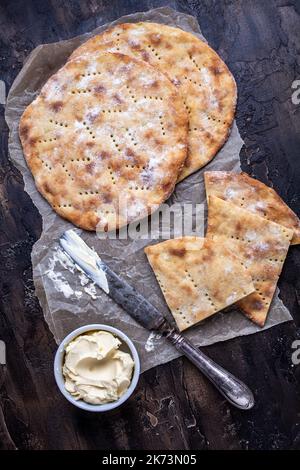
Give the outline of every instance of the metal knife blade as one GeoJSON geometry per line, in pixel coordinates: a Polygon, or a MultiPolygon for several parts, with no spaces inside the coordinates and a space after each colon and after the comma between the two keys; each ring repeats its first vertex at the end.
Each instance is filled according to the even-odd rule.
{"type": "Polygon", "coordinates": [[[87,276],[128,313],[132,317],[145,328],[151,330],[159,329],[166,320],[158,310],[130,285],[115,273],[104,263],[96,252],[88,246],[78,234],[73,230],[68,230],[62,236],[59,241],[62,248],[87,276]]]}

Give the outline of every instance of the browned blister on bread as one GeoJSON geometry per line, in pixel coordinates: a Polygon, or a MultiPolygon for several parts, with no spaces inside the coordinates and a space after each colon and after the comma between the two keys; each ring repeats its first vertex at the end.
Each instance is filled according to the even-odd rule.
{"type": "Polygon", "coordinates": [[[260,326],[264,326],[284,261],[286,257],[293,234],[292,230],[276,223],[269,221],[229,202],[210,195],[208,209],[208,223],[206,236],[224,245],[238,256],[252,278],[256,291],[237,303],[241,310],[254,322],[260,326]]]}
{"type": "Polygon", "coordinates": [[[158,244],[146,247],[145,252],[163,293],[167,303],[180,330],[184,330],[230,305],[254,291],[252,280],[251,276],[241,264],[239,259],[219,241],[194,237],[183,237],[183,238],[168,240],[158,244]]]}
{"type": "Polygon", "coordinates": [[[21,119],[19,131],[25,157],[38,189],[58,214],[80,227],[89,230],[111,230],[143,217],[155,210],[172,192],[187,155],[187,115],[177,89],[164,74],[144,62],[121,54],[104,53],[100,56],[80,58],[70,61],[48,80],[40,94],[26,109],[21,119]]]}
{"type": "Polygon", "coordinates": [[[177,87],[183,98],[186,109],[189,115],[188,157],[179,178],[181,180],[205,165],[211,160],[226,141],[234,118],[237,91],[235,81],[226,65],[215,51],[194,35],[180,29],[161,24],[140,22],[142,23],[127,23],[117,25],[90,39],[84,43],[73,52],[70,59],[84,55],[100,54],[104,51],[119,52],[139,58],[166,73],[177,87]]]}
{"type": "Polygon", "coordinates": [[[300,244],[300,221],[297,216],[287,205],[274,190],[258,180],[252,178],[245,173],[238,173],[223,171],[210,171],[204,173],[205,183],[207,198],[210,196],[215,196],[233,203],[264,218],[277,223],[293,230],[294,232],[291,244],[300,244]]]}

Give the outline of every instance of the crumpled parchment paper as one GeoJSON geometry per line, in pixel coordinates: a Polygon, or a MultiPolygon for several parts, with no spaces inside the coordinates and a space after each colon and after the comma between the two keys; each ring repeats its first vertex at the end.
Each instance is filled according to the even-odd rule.
{"type": "MultiPolygon", "coordinates": [[[[10,129],[9,148],[10,157],[23,175],[26,190],[39,210],[43,220],[43,229],[41,237],[34,245],[32,253],[33,275],[36,291],[47,322],[58,344],[72,329],[90,323],[102,323],[114,326],[127,333],[134,342],[139,352],[143,371],[171,360],[179,355],[178,351],[165,340],[141,327],[103,292],[76,270],[70,261],[58,248],[58,239],[62,233],[73,226],[58,216],[36,190],[31,174],[26,165],[18,135],[18,127],[20,116],[27,105],[31,102],[47,79],[63,65],[72,51],[82,42],[112,25],[123,22],[152,21],[180,27],[185,30],[195,33],[204,40],[195,18],[168,8],[159,8],[143,13],[138,13],[120,18],[115,22],[101,26],[89,33],[69,40],[51,44],[41,45],[32,51],[12,86],[7,100],[6,111],[6,120],[10,129]]],[[[101,257],[114,270],[135,287],[166,315],[171,316],[142,248],[151,242],[147,240],[108,240],[98,239],[95,233],[82,232],[82,236],[89,245],[94,247],[101,257]]],[[[238,336],[251,334],[262,330],[236,311],[218,313],[185,333],[197,345],[206,345],[226,340],[238,336]]],[[[205,170],[232,170],[236,171],[240,170],[239,153],[243,143],[234,122],[231,134],[226,144],[211,163],[206,166],[205,170]]],[[[177,185],[176,190],[170,199],[171,203],[205,203],[205,194],[203,180],[203,169],[177,185]]],[[[277,291],[264,329],[285,321],[291,320],[291,316],[278,297],[277,291]]],[[[204,215],[200,230],[200,237],[204,232],[204,215]]]]}

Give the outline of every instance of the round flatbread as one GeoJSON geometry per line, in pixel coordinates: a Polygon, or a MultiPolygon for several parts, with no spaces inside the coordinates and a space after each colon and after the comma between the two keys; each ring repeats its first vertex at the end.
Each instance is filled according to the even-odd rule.
{"type": "Polygon", "coordinates": [[[188,118],[177,89],[165,75],[148,64],[121,54],[104,53],[100,56],[91,58],[84,57],[70,61],[48,80],[40,94],[25,111],[20,121],[20,136],[27,162],[35,179],[37,188],[50,203],[56,212],[76,225],[88,230],[111,230],[143,217],[152,212],[171,194],[186,157],[188,118]]]}
{"type": "Polygon", "coordinates": [[[142,59],[166,73],[181,92],[189,117],[188,157],[179,179],[180,180],[207,164],[215,155],[227,139],[233,121],[236,104],[236,86],[234,78],[225,64],[214,50],[195,36],[180,29],[160,24],[140,22],[120,24],[99,35],[93,37],[74,51],[70,58],[78,57],[85,54],[101,53],[105,51],[119,52],[142,59]]]}

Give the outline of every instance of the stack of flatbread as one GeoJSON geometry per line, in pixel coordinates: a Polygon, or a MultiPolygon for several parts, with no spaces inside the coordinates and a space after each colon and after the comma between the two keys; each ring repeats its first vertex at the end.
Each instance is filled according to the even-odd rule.
{"type": "Polygon", "coordinates": [[[20,135],[25,157],[38,189],[58,214],[84,229],[106,231],[118,228],[152,213],[172,192],[176,183],[203,166],[211,160],[226,140],[233,121],[236,102],[236,84],[226,65],[208,45],[195,36],[180,29],[153,23],[129,23],[118,25],[87,41],[74,51],[67,63],[45,84],[39,95],[24,112],[20,124],[20,135]]]}
{"type": "Polygon", "coordinates": [[[171,240],[147,247],[145,251],[171,311],[180,330],[187,328],[232,304],[236,305],[251,320],[262,327],[265,323],[280,273],[290,245],[300,243],[300,220],[274,190],[244,174],[216,171],[205,173],[205,181],[208,203],[208,217],[207,230],[205,239],[187,237],[171,240]]]}

